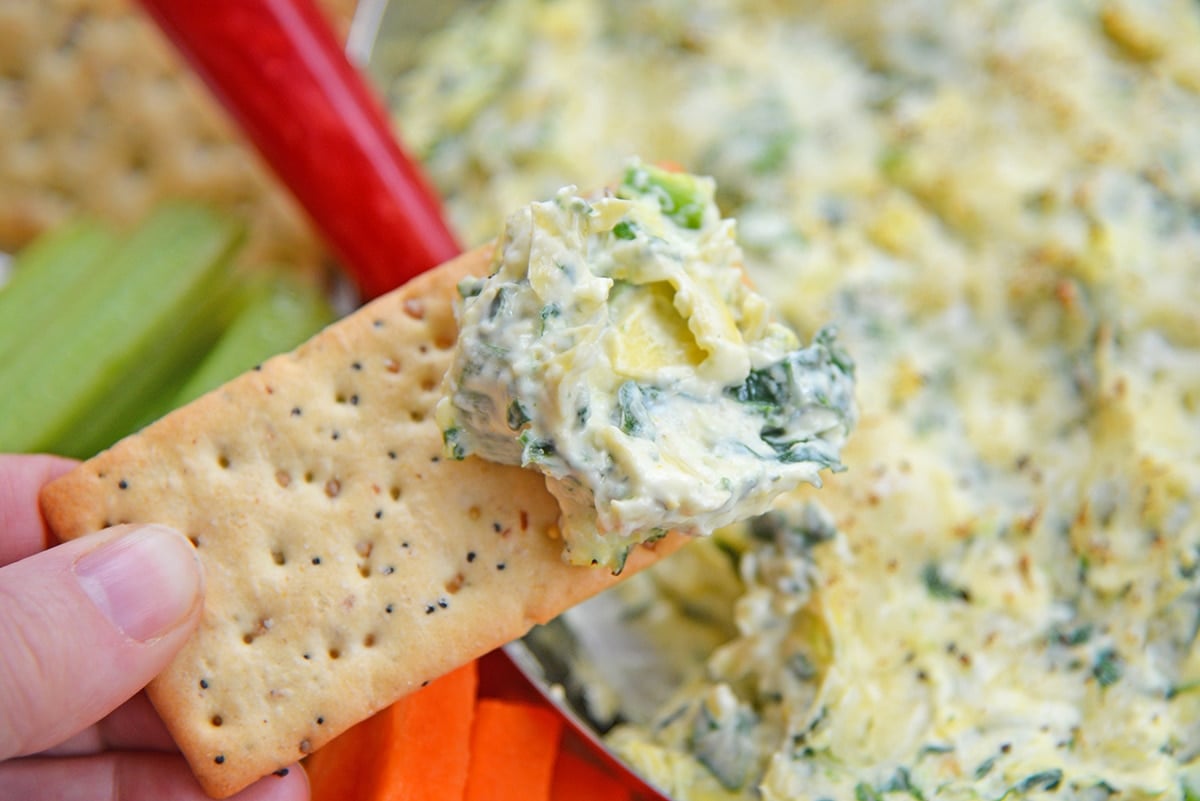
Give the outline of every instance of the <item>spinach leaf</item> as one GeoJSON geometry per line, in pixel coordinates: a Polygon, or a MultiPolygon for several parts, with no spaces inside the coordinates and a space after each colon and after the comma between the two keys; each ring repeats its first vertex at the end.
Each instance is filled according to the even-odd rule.
{"type": "Polygon", "coordinates": [[[531,418],[518,399],[513,399],[508,407],[506,417],[509,428],[514,431],[521,429],[525,424],[529,423],[531,418]]]}
{"type": "Polygon", "coordinates": [[[621,431],[631,436],[647,439],[654,439],[655,430],[648,407],[657,394],[652,387],[644,387],[632,381],[626,381],[618,388],[617,407],[618,425],[621,431]]]}
{"type": "Polygon", "coordinates": [[[936,563],[931,562],[926,564],[922,572],[922,580],[927,590],[932,597],[943,600],[959,600],[965,602],[970,602],[970,594],[968,589],[953,584],[943,577],[936,563]]]}
{"type": "Polygon", "coordinates": [[[1118,682],[1123,674],[1123,669],[1121,659],[1114,649],[1109,648],[1102,651],[1098,654],[1092,668],[1092,674],[1102,688],[1106,688],[1118,682]]]}

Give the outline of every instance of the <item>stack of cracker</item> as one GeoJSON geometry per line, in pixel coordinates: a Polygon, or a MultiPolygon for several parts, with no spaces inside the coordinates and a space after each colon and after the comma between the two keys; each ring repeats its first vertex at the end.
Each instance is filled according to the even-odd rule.
{"type": "MultiPolygon", "coordinates": [[[[219,106],[154,25],[131,0],[7,0],[0,4],[0,139],[0,251],[15,251],[42,231],[81,213],[132,225],[164,198],[191,198],[242,211],[253,223],[246,261],[273,261],[314,269],[323,259],[323,252],[300,209],[245,142],[219,106]]],[[[356,0],[319,0],[341,36],[348,28],[356,0]]]]}

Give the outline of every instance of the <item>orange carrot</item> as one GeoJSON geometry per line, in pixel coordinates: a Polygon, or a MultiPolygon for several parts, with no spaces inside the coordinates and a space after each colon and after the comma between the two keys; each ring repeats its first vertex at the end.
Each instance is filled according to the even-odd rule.
{"type": "Polygon", "coordinates": [[[307,759],[305,766],[309,777],[312,801],[461,801],[466,781],[470,738],[478,678],[476,662],[472,662],[444,676],[344,732],[307,759]]]}
{"type": "Polygon", "coordinates": [[[309,778],[312,801],[357,801],[366,797],[365,792],[377,773],[386,742],[389,727],[382,713],[357,724],[341,734],[305,760],[304,766],[309,778]]]}
{"type": "Polygon", "coordinates": [[[436,680],[420,691],[400,701],[392,707],[390,736],[385,757],[372,794],[366,801],[461,801],[467,781],[471,738],[478,682],[478,664],[472,662],[436,680]]]}
{"type": "Polygon", "coordinates": [[[631,801],[631,792],[621,782],[587,759],[568,749],[563,749],[556,760],[552,784],[551,801],[631,801]]]}
{"type": "Polygon", "coordinates": [[[471,759],[464,801],[549,801],[555,760],[559,749],[563,725],[562,719],[551,709],[526,703],[484,697],[477,704],[471,740],[471,759]]]}

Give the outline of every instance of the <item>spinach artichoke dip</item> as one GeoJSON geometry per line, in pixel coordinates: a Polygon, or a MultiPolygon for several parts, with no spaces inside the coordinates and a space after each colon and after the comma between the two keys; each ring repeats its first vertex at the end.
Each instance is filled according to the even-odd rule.
{"type": "Polygon", "coordinates": [[[1200,797],[1200,38],[1200,5],[1192,0],[707,0],[497,0],[463,15],[423,43],[417,64],[393,84],[398,125],[442,192],[463,240],[482,243],[500,229],[494,214],[567,185],[602,186],[633,153],[715,177],[720,211],[736,219],[748,277],[806,343],[830,323],[856,364],[857,424],[840,457],[848,469],[782,496],[769,514],[706,536],[617,588],[624,627],[661,646],[662,658],[637,681],[663,690],[652,699],[590,683],[596,715],[610,717],[609,744],[674,800],[1194,799],[1200,797]]]}
{"type": "Polygon", "coordinates": [[[490,277],[463,281],[459,339],[437,414],[451,456],[471,455],[541,470],[560,505],[564,555],[572,563],[606,566],[620,573],[630,547],[674,530],[698,535],[768,511],[774,498],[804,482],[819,485],[821,468],[841,469],[838,453],[854,420],[853,365],[825,329],[805,348],[789,328],[771,319],[765,300],[746,285],[733,221],[719,217],[711,180],[634,163],[614,194],[587,200],[568,186],[548,201],[530,204],[510,218],[497,244],[490,277]]]}

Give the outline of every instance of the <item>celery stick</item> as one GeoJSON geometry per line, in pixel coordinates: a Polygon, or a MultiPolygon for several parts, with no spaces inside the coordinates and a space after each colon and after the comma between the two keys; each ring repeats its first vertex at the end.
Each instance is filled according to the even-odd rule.
{"type": "Polygon", "coordinates": [[[0,360],[4,360],[12,351],[27,343],[33,333],[42,331],[51,324],[64,294],[69,292],[91,272],[117,241],[115,233],[99,223],[92,221],[80,221],[64,226],[42,236],[18,253],[12,265],[11,278],[0,289],[0,360]]]}
{"type": "Polygon", "coordinates": [[[123,375],[118,388],[112,392],[84,418],[68,428],[47,446],[50,451],[64,455],[86,458],[108,447],[123,437],[136,431],[172,409],[170,400],[189,379],[191,375],[216,344],[231,321],[236,283],[227,275],[218,275],[197,303],[186,309],[160,337],[156,338],[142,355],[138,364],[123,375]]]}
{"type": "Polygon", "coordinates": [[[334,320],[335,314],[323,292],[314,284],[282,271],[274,271],[255,283],[250,289],[246,304],[213,349],[173,399],[172,406],[181,406],[271,357],[294,348],[334,320]]]}
{"type": "Polygon", "coordinates": [[[175,356],[174,343],[190,336],[183,323],[215,295],[224,280],[229,259],[241,241],[242,229],[236,223],[199,206],[172,204],[157,211],[93,271],[78,281],[75,290],[62,295],[58,324],[33,332],[29,341],[0,366],[0,450],[18,452],[54,449],[75,455],[87,455],[78,448],[63,444],[63,437],[73,431],[89,430],[89,422],[114,417],[147,401],[145,384],[162,366],[153,359],[175,356]],[[141,371],[152,373],[144,381],[141,371]]]}

